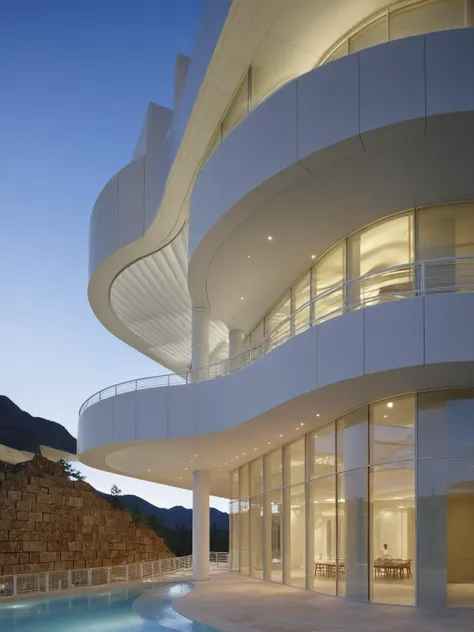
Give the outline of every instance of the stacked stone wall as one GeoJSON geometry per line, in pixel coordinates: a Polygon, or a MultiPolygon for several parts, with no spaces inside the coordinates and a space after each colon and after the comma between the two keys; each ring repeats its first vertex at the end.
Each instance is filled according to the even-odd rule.
{"type": "Polygon", "coordinates": [[[31,462],[14,466],[0,463],[0,575],[6,575],[90,568],[156,560],[173,556],[162,540],[151,530],[134,524],[129,513],[119,509],[114,509],[108,501],[97,494],[88,483],[71,481],[64,476],[59,465],[36,455],[31,462]]]}

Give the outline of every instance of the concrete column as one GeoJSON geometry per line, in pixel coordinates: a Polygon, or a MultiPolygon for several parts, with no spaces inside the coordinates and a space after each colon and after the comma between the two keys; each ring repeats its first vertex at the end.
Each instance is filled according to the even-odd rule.
{"type": "Polygon", "coordinates": [[[199,370],[200,368],[208,366],[209,362],[209,314],[206,308],[198,307],[192,307],[192,361],[193,381],[205,377],[199,370]]]}
{"type": "Polygon", "coordinates": [[[192,542],[193,564],[193,579],[198,580],[207,580],[209,576],[210,540],[210,517],[209,494],[209,473],[207,470],[193,471],[193,521],[192,542]]]}

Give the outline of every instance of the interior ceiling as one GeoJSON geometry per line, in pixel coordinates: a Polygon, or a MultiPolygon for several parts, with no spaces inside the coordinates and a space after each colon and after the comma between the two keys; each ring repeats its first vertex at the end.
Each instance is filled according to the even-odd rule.
{"type": "MultiPolygon", "coordinates": [[[[388,0],[366,0],[358,2],[347,0],[233,0],[227,19],[205,76],[176,157],[169,174],[164,195],[156,218],[171,215],[186,220],[193,181],[209,144],[246,70],[252,65],[252,97],[255,106],[281,85],[310,70],[331,45],[357,24],[383,7],[395,3],[388,0]]],[[[169,244],[158,252],[147,254],[139,261],[130,264],[119,258],[97,283],[110,287],[110,303],[100,308],[102,322],[117,336],[123,338],[123,326],[144,344],[138,345],[131,338],[127,342],[174,371],[183,371],[190,363],[190,302],[183,259],[182,237],[178,236],[175,244],[169,244]],[[115,326],[116,318],[122,327],[115,326]]],[[[211,362],[225,357],[227,329],[216,320],[211,327],[211,362]]],[[[137,247],[149,253],[149,245],[137,247]]],[[[153,224],[149,231],[151,238],[155,228],[153,224]]]]}
{"type": "MultiPolygon", "coordinates": [[[[186,226],[170,244],[154,254],[139,260],[128,267],[115,279],[111,288],[110,296],[111,308],[119,320],[143,342],[144,350],[148,355],[172,370],[179,372],[191,367],[191,310],[192,306],[187,285],[187,228],[186,226]]],[[[228,329],[222,322],[211,322],[209,339],[211,363],[225,359],[228,354],[228,329]]]]}
{"type": "Polygon", "coordinates": [[[439,131],[429,137],[420,136],[361,152],[315,173],[310,173],[272,198],[249,216],[218,246],[207,271],[206,290],[212,318],[223,322],[231,329],[252,330],[283,294],[311,264],[329,248],[353,232],[378,219],[419,206],[474,198],[474,185],[470,168],[474,161],[473,128],[460,126],[456,129],[439,131]]]}

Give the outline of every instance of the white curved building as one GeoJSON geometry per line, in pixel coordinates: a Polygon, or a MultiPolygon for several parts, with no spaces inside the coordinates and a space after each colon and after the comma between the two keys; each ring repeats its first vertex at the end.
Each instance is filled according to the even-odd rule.
{"type": "Polygon", "coordinates": [[[79,414],[79,451],[82,462],[104,470],[194,490],[194,562],[196,579],[207,579],[209,494],[230,498],[232,570],[258,578],[363,601],[417,605],[474,606],[474,100],[474,2],[470,0],[291,0],[206,0],[192,58],[177,58],[174,111],[151,103],[133,159],[102,189],[91,218],[89,300],[96,315],[113,334],[175,373],[112,386],[86,400],[79,414]]]}

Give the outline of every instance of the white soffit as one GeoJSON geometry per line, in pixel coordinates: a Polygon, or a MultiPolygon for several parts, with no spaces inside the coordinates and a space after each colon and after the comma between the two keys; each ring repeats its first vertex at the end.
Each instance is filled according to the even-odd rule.
{"type": "MultiPolygon", "coordinates": [[[[111,287],[110,298],[112,310],[121,323],[143,342],[143,351],[149,356],[165,366],[177,372],[185,370],[191,366],[191,301],[187,285],[187,227],[185,227],[171,243],[156,253],[141,259],[130,265],[116,278],[111,287]]],[[[228,346],[227,337],[229,332],[221,322],[212,322],[210,329],[210,362],[216,362],[226,357],[228,346]]]]}

